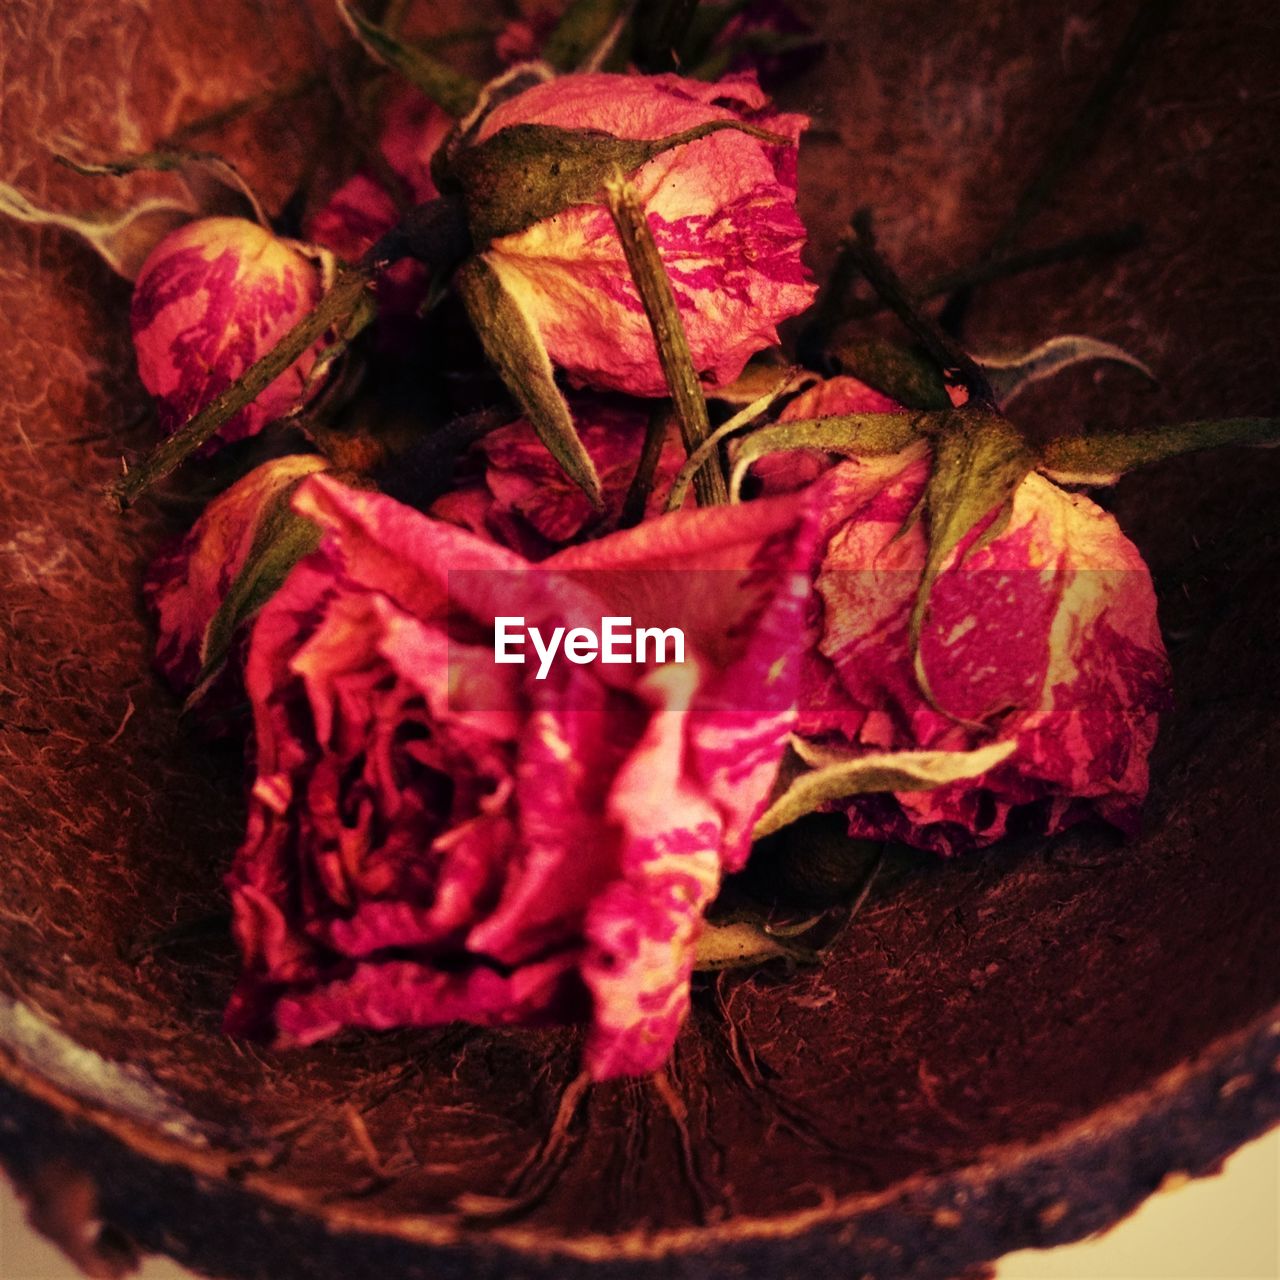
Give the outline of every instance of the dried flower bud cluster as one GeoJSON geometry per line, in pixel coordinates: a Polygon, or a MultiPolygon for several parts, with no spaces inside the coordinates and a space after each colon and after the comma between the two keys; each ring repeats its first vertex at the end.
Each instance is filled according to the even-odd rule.
{"type": "MultiPolygon", "coordinates": [[[[1011,362],[976,361],[917,313],[886,265],[861,244],[863,274],[909,325],[922,350],[817,343],[811,371],[786,365],[778,330],[815,300],[797,204],[797,151],[807,118],[774,111],[744,57],[778,76],[816,56],[812,38],[784,4],[732,6],[680,46],[689,74],[643,74],[644,23],[616,28],[580,72],[560,28],[523,22],[501,33],[495,59],[519,64],[483,87],[340,6],[365,48],[418,85],[369,96],[383,105],[368,147],[283,235],[230,167],[192,152],[167,166],[215,173],[246,214],[189,217],[167,206],[136,277],[130,318],[139,373],[170,439],[140,466],[136,492],[195,452],[235,476],[152,565],[144,589],[158,628],[157,666],[209,721],[248,698],[249,825],[228,880],[243,968],[227,1029],[301,1046],[353,1027],[582,1023],[587,1071],[597,1079],[661,1069],[686,1017],[709,906],[761,837],[815,810],[844,814],[850,836],[953,854],[1023,831],[1047,837],[1089,817],[1134,829],[1170,679],[1148,567],[1112,516],[1066,484],[1109,479],[1143,461],[1213,444],[1273,442],[1277,424],[1257,418],[1033,446],[1002,412],[1024,384],[1084,358],[1138,363],[1108,344],[1063,337],[1011,362]],[[648,655],[576,641],[625,624],[681,642],[648,655]],[[537,638],[538,664],[508,653],[515,634],[537,638]]],[[[97,246],[120,271],[134,274],[136,237],[97,246]]],[[[56,219],[4,190],[26,221],[56,219]]]]}

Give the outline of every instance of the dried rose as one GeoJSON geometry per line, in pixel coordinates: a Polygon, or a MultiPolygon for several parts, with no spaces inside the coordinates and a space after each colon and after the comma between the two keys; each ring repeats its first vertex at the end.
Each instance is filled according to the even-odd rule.
{"type": "Polygon", "coordinates": [[[1168,666],[1157,622],[1155,597],[1147,566],[1111,516],[1082,495],[1068,493],[1034,472],[1020,482],[1003,527],[994,511],[963,539],[933,586],[920,635],[918,673],[910,640],[910,621],[927,555],[926,526],[918,514],[932,462],[923,442],[901,453],[840,463],[821,481],[828,546],[817,583],[822,605],[819,642],[807,665],[800,723],[802,738],[843,755],[906,750],[966,751],[1012,738],[1017,748],[1004,762],[979,777],[925,791],[854,797],[847,804],[851,835],[896,840],[946,853],[989,843],[1015,827],[1052,833],[1093,814],[1130,831],[1148,787],[1147,760],[1168,695],[1168,666]]]}
{"type": "Polygon", "coordinates": [[[233,1033],[273,1031],[282,1044],[308,1044],[345,1028],[427,1025],[459,1019],[490,1025],[585,1021],[587,1067],[595,1078],[647,1072],[664,1062],[687,1009],[695,940],[723,870],[741,866],[792,723],[801,618],[809,593],[813,536],[804,500],[792,497],[663,518],[563,553],[537,569],[509,551],[379,496],[315,477],[301,486],[294,505],[326,531],[320,549],[301,563],[258,618],[247,670],[258,752],[248,831],[229,880],[245,970],[226,1017],[233,1033]],[[672,666],[555,663],[544,680],[529,666],[494,664],[495,616],[512,614],[540,627],[643,609],[643,624],[686,626],[686,661],[672,666]]]}
{"type": "MultiPolygon", "coordinates": [[[[752,78],[743,76],[708,84],[670,75],[646,77],[594,73],[564,77],[536,86],[496,106],[483,121],[476,141],[483,142],[508,126],[525,123],[603,132],[625,139],[657,139],[716,120],[743,120],[790,139],[790,145],[773,145],[734,129],[724,129],[659,155],[632,175],[672,283],[697,369],[708,384],[722,385],[735,379],[751,355],[777,341],[776,324],[806,309],[815,291],[800,256],[806,233],[796,211],[796,146],[806,118],[769,112],[766,98],[752,78]]],[[[646,396],[662,396],[666,389],[653,338],[604,201],[573,206],[489,245],[484,257],[540,335],[550,355],[576,385],[646,396]]]]}
{"type": "MultiPolygon", "coordinates": [[[[584,394],[570,398],[576,430],[599,475],[605,511],[599,517],[580,488],[569,479],[524,419],[485,436],[476,447],[485,467],[481,481],[455,489],[434,504],[431,513],[519,551],[529,559],[541,560],[602,520],[606,527],[619,517],[641,457],[649,414],[636,405],[621,400],[584,394]]],[[[646,505],[647,514],[656,515],[664,509],[666,496],[686,457],[677,429],[672,425],[660,456],[646,505]]]]}
{"type": "Polygon", "coordinates": [[[306,476],[326,468],[326,460],[316,455],[289,455],[261,464],[208,503],[191,529],[154,559],[144,579],[144,595],[157,627],[156,665],[176,692],[186,697],[194,688],[209,658],[210,630],[255,550],[266,551],[287,512],[288,493],[306,476]]]}
{"type": "MultiPolygon", "coordinates": [[[[237,379],[312,309],[322,292],[318,269],[289,242],[247,219],[220,217],[194,220],[165,237],[149,255],[135,284],[130,318],[139,374],[148,391],[158,400],[162,428],[171,433],[237,379]]],[[[257,433],[265,424],[292,411],[307,394],[307,378],[322,344],[318,342],[221,428],[212,447],[257,433]]]]}

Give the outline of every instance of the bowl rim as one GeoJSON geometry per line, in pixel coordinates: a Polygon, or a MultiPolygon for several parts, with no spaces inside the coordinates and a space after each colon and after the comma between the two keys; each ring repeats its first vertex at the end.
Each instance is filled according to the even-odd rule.
{"type": "Polygon", "coordinates": [[[0,1081],[58,1113],[62,1120],[88,1125],[149,1162],[177,1165],[201,1180],[215,1179],[340,1234],[383,1237],[423,1249],[464,1249],[480,1242],[525,1258],[532,1254],[567,1264],[642,1263],[770,1241],[785,1245],[834,1236],[842,1249],[854,1242],[849,1230],[861,1219],[876,1219],[877,1234],[884,1233],[886,1215],[942,1241],[954,1235],[968,1266],[989,1261],[1017,1248],[1063,1243],[1107,1227],[1128,1213],[1172,1175],[1204,1176],[1240,1145],[1280,1122],[1280,1008],[1279,1004],[1154,1077],[1147,1087],[1127,1093],[1033,1141],[994,1144],[981,1148],[976,1159],[935,1174],[916,1173],[878,1190],[857,1192],[813,1207],[766,1218],[735,1217],[723,1223],[571,1236],[513,1223],[493,1225],[459,1213],[406,1213],[367,1208],[358,1203],[326,1203],[270,1171],[251,1167],[250,1155],[208,1149],[169,1135],[55,1082],[0,1044],[0,1081]],[[1084,1164],[1092,1176],[1072,1182],[1068,1199],[1062,1179],[1084,1164]],[[1017,1194],[1029,1211],[1009,1217],[1008,1194],[1017,1194]]]}

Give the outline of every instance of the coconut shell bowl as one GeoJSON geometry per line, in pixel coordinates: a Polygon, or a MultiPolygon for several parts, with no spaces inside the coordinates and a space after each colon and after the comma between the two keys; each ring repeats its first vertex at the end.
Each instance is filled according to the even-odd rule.
{"type": "MultiPolygon", "coordinates": [[[[154,674],[139,585],[146,560],[182,518],[162,496],[120,515],[101,491],[155,431],[128,347],[129,288],[71,235],[0,221],[0,584],[0,1156],[40,1223],[94,1274],[121,1273],[135,1247],[233,1278],[867,1276],[948,1280],[1016,1248],[1070,1241],[1113,1224],[1172,1175],[1201,1175],[1280,1118],[1280,680],[1280,454],[1243,448],[1181,458],[1126,479],[1102,498],[1152,566],[1177,699],[1160,730],[1142,833],[1129,839],[1091,823],[1051,839],[1018,838],[956,860],[896,854],[820,969],[736,971],[696,978],[693,1011],[661,1080],[612,1081],[577,1095],[579,1032],[462,1027],[344,1036],[304,1050],[275,1051],[224,1036],[220,1017],[237,971],[222,882],[244,822],[242,757],[203,741],[154,674]]],[[[1156,387],[1122,369],[1075,369],[1021,397],[1016,418],[1041,435],[1277,411],[1277,30],[1271,5],[1190,0],[1160,10],[1018,243],[1023,249],[1137,224],[1132,245],[980,285],[970,298],[963,335],[975,351],[1023,349],[1055,333],[1081,333],[1120,344],[1156,370],[1156,387]]],[[[810,4],[824,55],[778,90],[780,103],[814,118],[800,155],[809,264],[824,275],[854,207],[873,208],[881,249],[909,281],[924,281],[979,260],[1124,43],[1135,5],[1083,6],[1071,0],[810,4]]],[[[344,38],[327,6],[241,0],[12,0],[0,15],[0,177],[64,209],[125,202],[158,178],[95,185],[50,160],[67,133],[104,153],[137,150],[229,104],[297,82],[287,102],[232,117],[198,142],[234,159],[277,209],[328,125],[317,46],[344,38]]],[[[503,20],[496,4],[416,5],[424,34],[503,20]]]]}

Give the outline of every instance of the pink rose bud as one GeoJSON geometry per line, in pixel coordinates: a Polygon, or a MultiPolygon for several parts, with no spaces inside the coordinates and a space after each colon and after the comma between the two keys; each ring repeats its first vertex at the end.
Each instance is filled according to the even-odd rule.
{"type": "MultiPolygon", "coordinates": [[[[485,470],[481,482],[451,491],[433,505],[431,513],[519,551],[529,559],[540,560],[597,525],[597,517],[585,495],[556,462],[527,421],[522,420],[487,435],[475,446],[485,470]]],[[[569,401],[578,433],[600,477],[604,506],[602,521],[606,527],[620,515],[640,460],[648,424],[648,411],[627,401],[579,394],[569,401]]],[[[685,461],[685,451],[674,423],[661,453],[646,506],[646,515],[661,514],[673,481],[685,461]]]]}
{"type": "Polygon", "coordinates": [[[1029,475],[1015,492],[1008,523],[984,546],[980,539],[992,521],[980,521],[936,581],[919,641],[928,697],[916,677],[908,626],[926,558],[926,529],[918,511],[931,464],[923,443],[897,455],[840,463],[820,483],[828,543],[817,585],[822,601],[819,644],[809,658],[799,732],[811,741],[858,753],[930,750],[965,751],[1012,738],[1017,748],[1005,761],[980,777],[924,791],[851,798],[846,807],[852,836],[895,840],[947,854],[990,843],[1014,829],[1053,833],[1092,815],[1132,830],[1148,785],[1147,758],[1156,737],[1158,712],[1168,706],[1168,665],[1156,617],[1156,601],[1147,565],[1112,517],[1084,496],[1067,493],[1036,473],[1029,475]]]}
{"type": "MultiPolygon", "coordinates": [[[[800,257],[806,234],[795,209],[797,145],[806,117],[768,112],[766,98],[752,77],[734,77],[712,85],[671,75],[629,76],[595,73],[563,77],[534,87],[497,106],[482,122],[478,142],[510,125],[527,123],[603,131],[626,139],[656,139],[714,120],[742,120],[788,138],[789,144],[775,146],[740,132],[725,129],[660,155],[632,175],[674,289],[696,367],[707,384],[722,385],[736,379],[749,357],[777,341],[777,323],[806,309],[815,291],[800,257]]],[[[652,334],[604,202],[574,206],[490,245],[486,258],[542,336],[551,357],[576,385],[652,397],[667,393],[652,334]]]]}
{"type": "Polygon", "coordinates": [[[257,760],[247,835],[229,879],[244,971],[226,1018],[232,1033],[273,1033],[282,1044],[308,1044],[350,1027],[426,1026],[460,1019],[491,1026],[571,1021],[587,1023],[586,1066],[595,1079],[652,1071],[665,1061],[687,1010],[695,943],[723,872],[742,866],[792,726],[815,531],[806,496],[666,516],[562,553],[536,568],[512,552],[378,495],[314,476],[300,486],[294,506],[324,529],[323,540],[265,607],[254,630],[245,683],[254,709],[257,760]],[[685,660],[654,665],[559,661],[543,679],[532,666],[494,661],[498,616],[544,627],[631,611],[640,625],[686,625],[685,660]]]}
{"type": "Polygon", "coordinates": [[[294,455],[274,459],[257,467],[208,503],[192,528],[152,562],[144,582],[144,596],[157,626],[156,665],[179,695],[191,693],[205,664],[208,630],[249,557],[265,521],[287,501],[289,491],[305,476],[326,468],[325,459],[315,455],[294,455]]]}
{"type": "MultiPolygon", "coordinates": [[[[288,242],[248,219],[220,217],[194,220],[165,237],[147,259],[135,284],[130,318],[139,374],[148,391],[159,400],[161,426],[170,433],[199,411],[264,355],[313,308],[322,291],[317,268],[288,242]]],[[[317,343],[220,429],[212,446],[244,438],[294,409],[306,394],[307,379],[322,343],[317,343]]]]}

